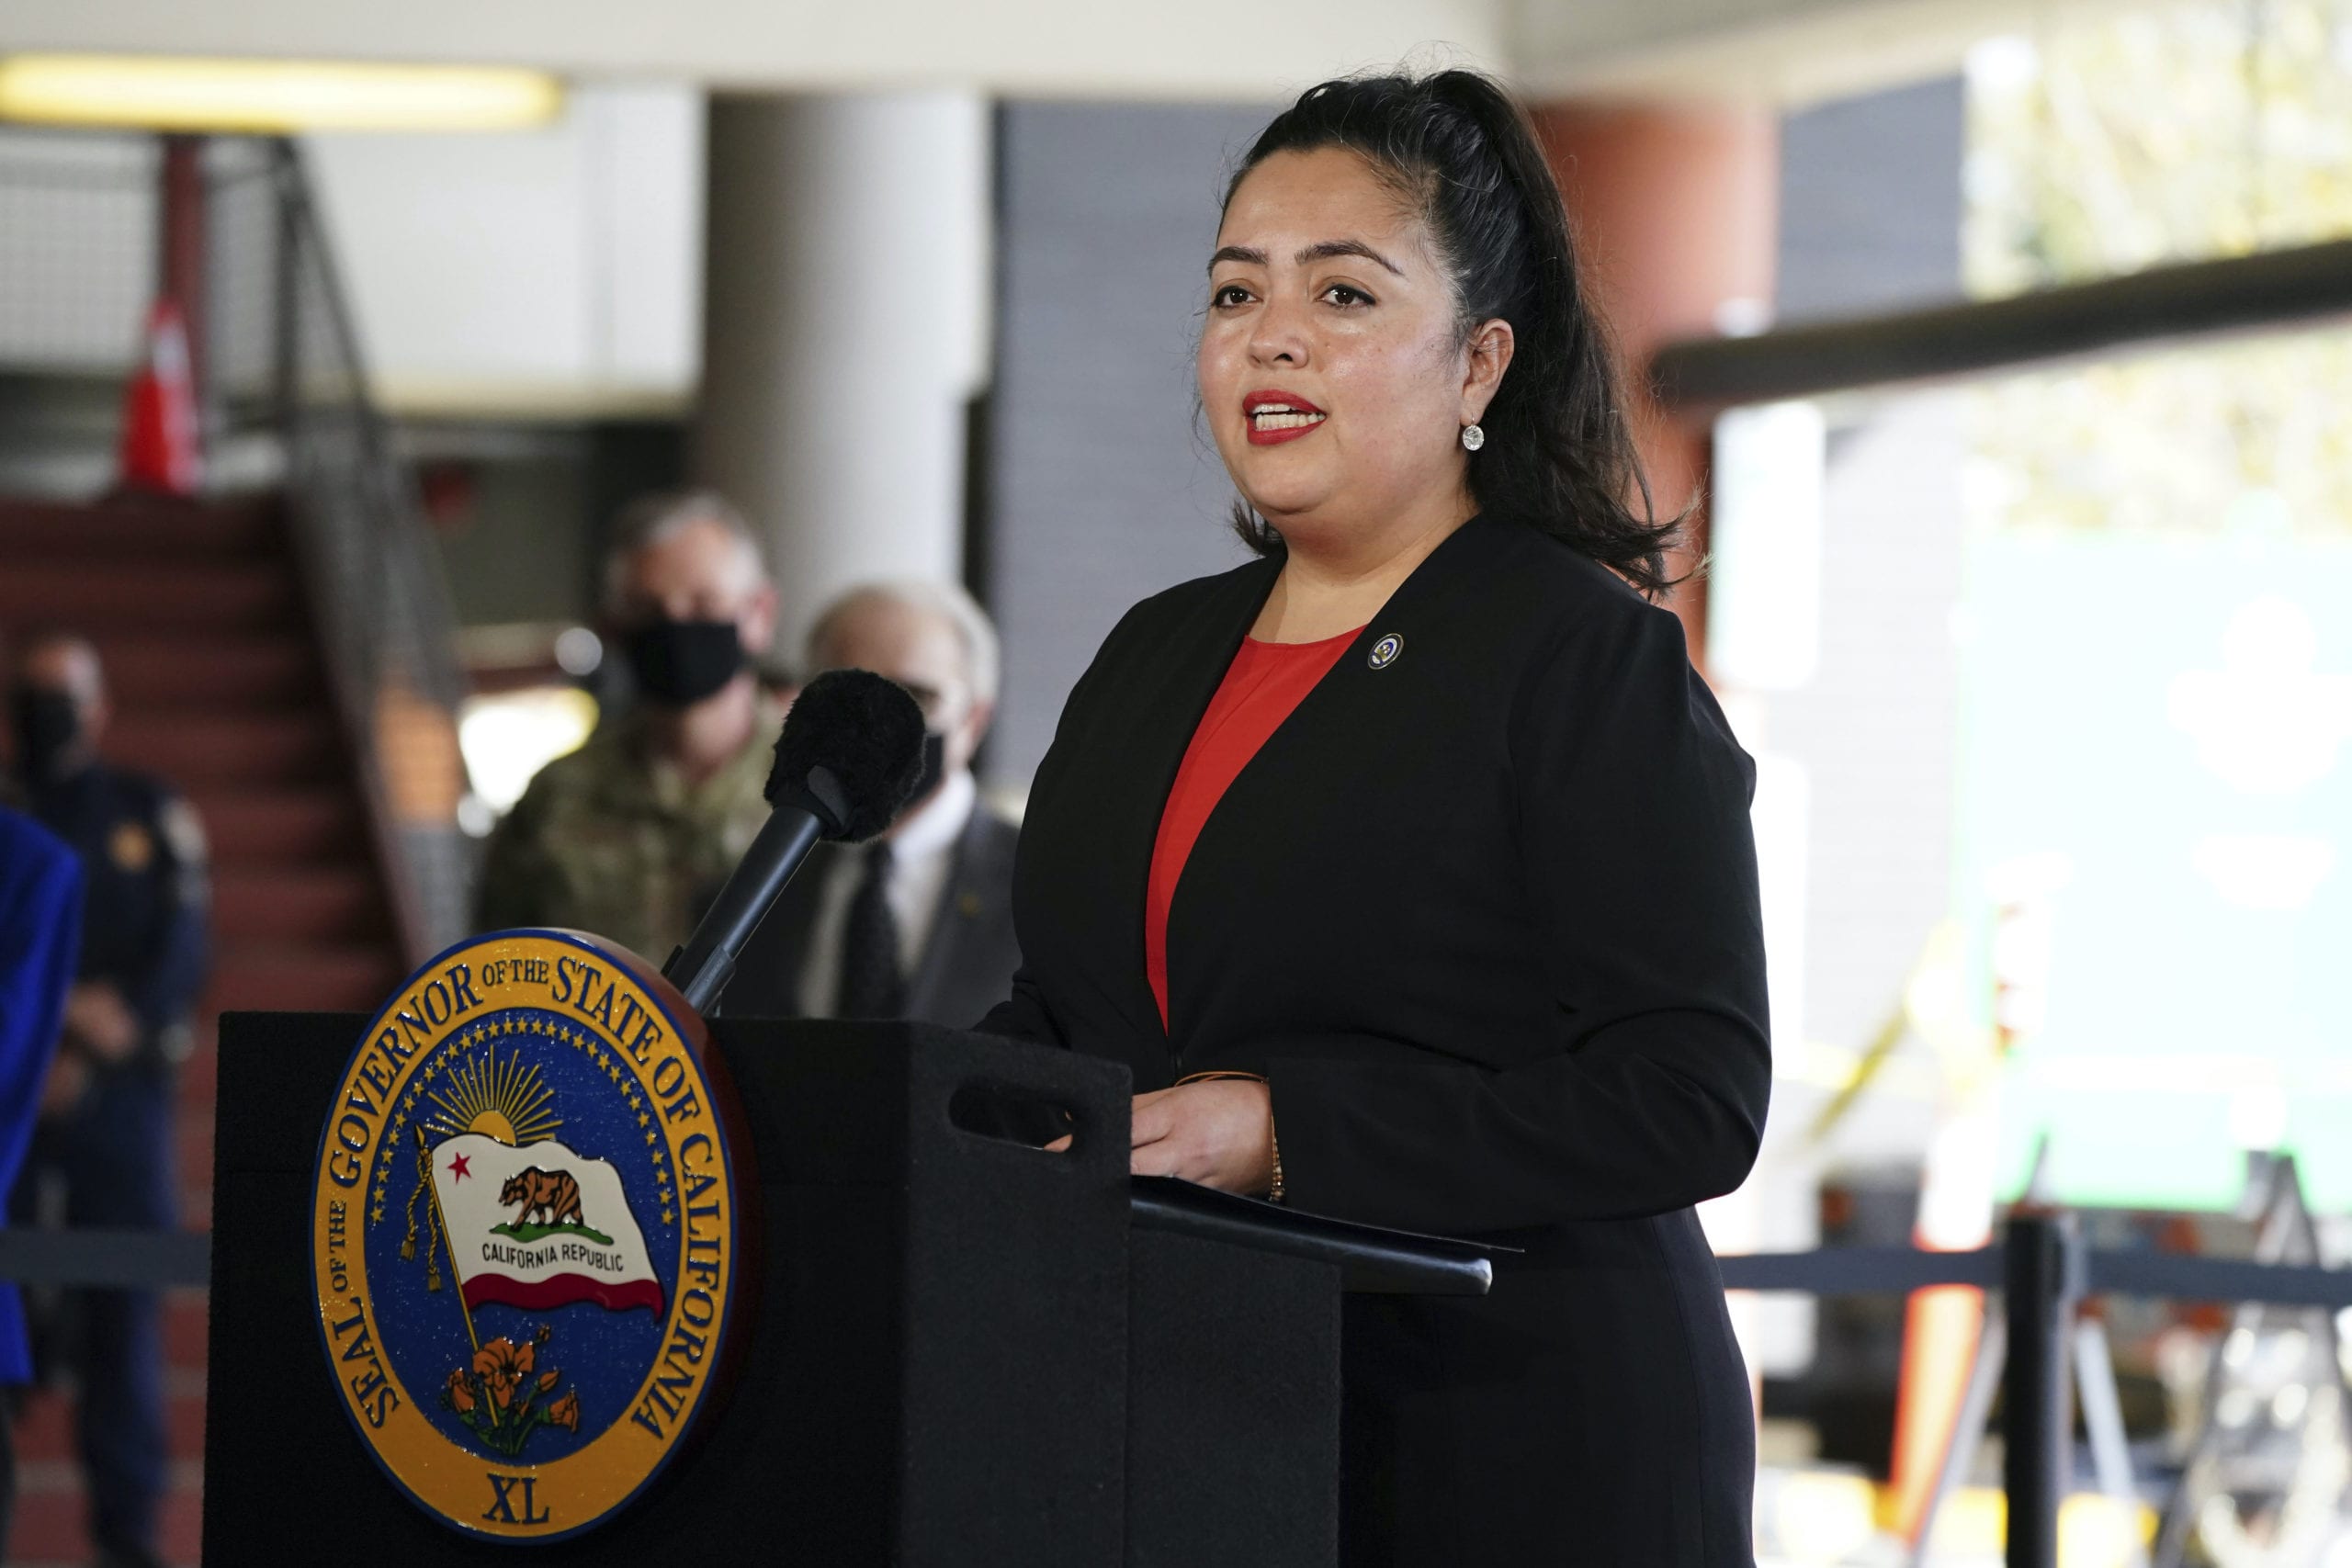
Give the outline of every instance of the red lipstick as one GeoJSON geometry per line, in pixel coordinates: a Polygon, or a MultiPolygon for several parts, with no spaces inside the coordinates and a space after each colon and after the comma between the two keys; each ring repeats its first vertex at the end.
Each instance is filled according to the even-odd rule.
{"type": "Polygon", "coordinates": [[[1247,438],[1252,446],[1272,446],[1304,437],[1320,427],[1328,416],[1323,410],[1307,400],[1274,388],[1252,391],[1244,396],[1243,406],[1247,438]]]}

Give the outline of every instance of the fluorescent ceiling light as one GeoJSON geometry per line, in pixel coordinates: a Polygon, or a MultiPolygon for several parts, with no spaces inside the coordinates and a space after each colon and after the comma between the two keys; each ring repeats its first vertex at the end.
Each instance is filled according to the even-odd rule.
{"type": "Polygon", "coordinates": [[[488,130],[528,128],[548,122],[562,106],[560,84],[545,73],[503,68],[59,54],[20,54],[0,58],[0,119],[65,125],[122,127],[192,131],[289,132],[302,130],[488,130]]]}

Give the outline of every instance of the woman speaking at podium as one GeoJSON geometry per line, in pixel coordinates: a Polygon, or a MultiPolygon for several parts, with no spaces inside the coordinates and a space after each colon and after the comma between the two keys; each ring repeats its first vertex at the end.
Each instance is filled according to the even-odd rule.
{"type": "Polygon", "coordinates": [[[1456,71],[1323,84],[1266,128],[1229,188],[1208,267],[1197,370],[1202,413],[1245,504],[1238,520],[1257,560],[1155,595],[1126,613],[1071,694],[1030,798],[1014,889],[1023,969],[984,1028],[1126,1061],[1136,1082],[1132,1166],[1353,1220],[1509,1244],[1487,1298],[1348,1297],[1344,1325],[1342,1560],[1352,1564],[1574,1563],[1600,1568],[1706,1568],[1749,1563],[1753,1434],[1747,1380],[1694,1203],[1736,1188],[1756,1156],[1770,1087],[1763,951],[1747,808],[1754,772],[1688,660],[1678,617],[1657,605],[1672,525],[1652,520],[1601,330],[1577,275],[1559,193],[1523,117],[1490,80],[1456,71]]]}

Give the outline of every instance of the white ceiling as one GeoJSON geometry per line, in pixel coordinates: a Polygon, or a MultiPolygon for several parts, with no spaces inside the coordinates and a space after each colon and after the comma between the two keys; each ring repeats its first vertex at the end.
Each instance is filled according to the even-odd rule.
{"type": "Polygon", "coordinates": [[[59,50],[530,64],[583,77],[677,77],[728,90],[837,90],[948,85],[1033,96],[1263,99],[1345,71],[1398,61],[1455,61],[1501,71],[1532,94],[1626,92],[1649,96],[1755,96],[1788,103],[1949,70],[1975,38],[2025,27],[2060,6],[2127,3],[2123,0],[235,0],[198,6],[178,0],[11,0],[0,8],[0,51],[59,50]]]}

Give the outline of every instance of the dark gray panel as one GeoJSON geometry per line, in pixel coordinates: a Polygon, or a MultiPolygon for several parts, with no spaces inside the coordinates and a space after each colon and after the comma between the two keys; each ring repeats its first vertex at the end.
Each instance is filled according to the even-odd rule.
{"type": "Polygon", "coordinates": [[[1781,323],[1871,313],[1955,299],[1961,291],[1962,165],[1964,153],[1964,93],[1962,79],[1951,77],[1832,102],[1783,118],[1776,313],[1781,323]]]}
{"type": "Polygon", "coordinates": [[[1246,558],[1223,524],[1233,492],[1213,448],[1193,423],[1193,348],[1224,176],[1274,107],[1010,104],[1000,114],[999,305],[996,374],[989,414],[986,581],[978,586],[1002,627],[1005,696],[988,752],[988,783],[1020,790],[1046,749],[1067,692],[1128,604],[1176,581],[1225,569],[1246,558]]]}
{"type": "Polygon", "coordinates": [[[435,531],[458,622],[464,626],[589,620],[596,610],[591,593],[598,540],[587,491],[590,476],[584,440],[550,441],[543,451],[473,465],[474,498],[459,525],[435,531]]]}

